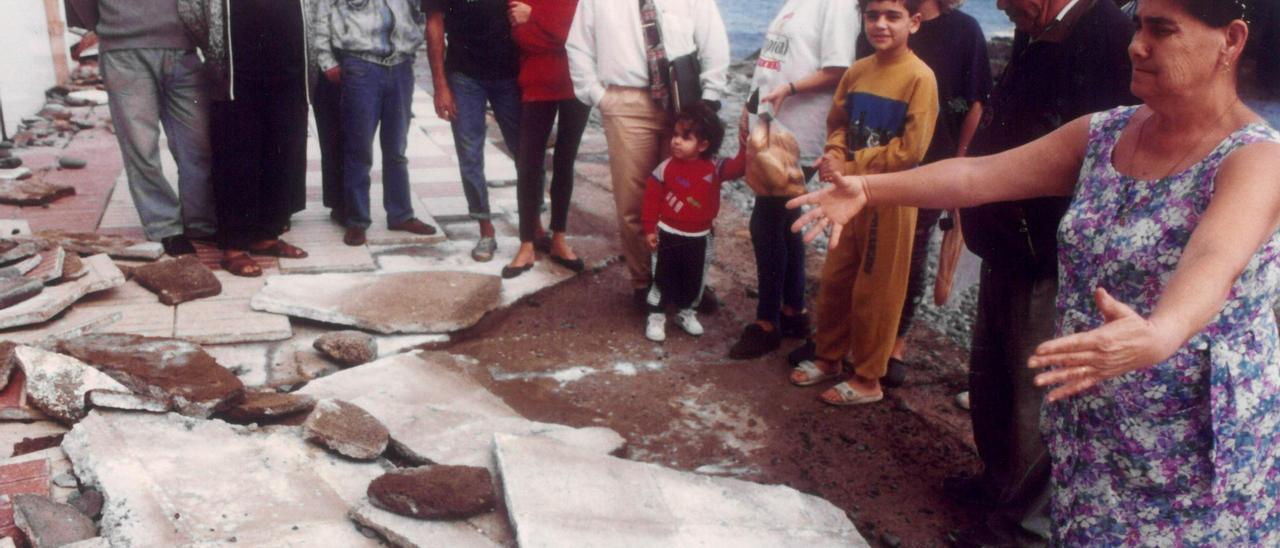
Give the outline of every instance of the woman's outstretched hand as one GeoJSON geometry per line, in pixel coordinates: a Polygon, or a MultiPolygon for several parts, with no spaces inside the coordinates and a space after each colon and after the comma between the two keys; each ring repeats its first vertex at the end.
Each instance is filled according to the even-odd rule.
{"type": "Polygon", "coordinates": [[[1035,381],[1038,386],[1054,386],[1046,398],[1051,402],[1078,394],[1096,385],[1101,381],[1156,364],[1172,355],[1182,343],[1170,340],[1155,323],[1141,316],[1130,307],[1112,298],[1105,289],[1097,288],[1094,295],[1097,307],[1103,316],[1105,324],[1099,328],[1054,339],[1038,345],[1034,356],[1029,359],[1029,368],[1055,367],[1036,376],[1035,381]]]}
{"type": "Polygon", "coordinates": [[[834,248],[838,243],[843,226],[865,207],[868,197],[865,177],[860,176],[832,177],[829,185],[819,190],[795,198],[787,202],[787,208],[795,209],[807,204],[814,206],[794,223],[791,228],[793,232],[800,232],[808,225],[813,225],[804,233],[804,242],[811,242],[820,233],[830,227],[831,233],[828,244],[828,248],[834,248]]]}

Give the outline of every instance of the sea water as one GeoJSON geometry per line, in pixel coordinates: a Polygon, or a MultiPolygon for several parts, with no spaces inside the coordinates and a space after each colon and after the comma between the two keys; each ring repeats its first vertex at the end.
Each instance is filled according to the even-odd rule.
{"type": "MultiPolygon", "coordinates": [[[[716,0],[728,32],[733,58],[738,59],[751,54],[763,44],[764,34],[769,24],[783,4],[783,0],[716,0]]],[[[996,0],[967,0],[959,9],[977,19],[987,37],[1000,36],[1011,36],[1013,32],[1013,25],[1005,15],[996,6],[996,0]]]]}

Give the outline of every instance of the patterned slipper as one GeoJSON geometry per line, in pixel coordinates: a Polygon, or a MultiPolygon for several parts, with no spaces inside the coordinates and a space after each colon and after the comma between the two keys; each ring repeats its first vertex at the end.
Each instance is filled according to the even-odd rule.
{"type": "Polygon", "coordinates": [[[841,382],[819,396],[820,401],[828,404],[838,406],[849,406],[867,404],[877,402],[883,399],[883,390],[873,394],[864,394],[851,387],[847,382],[841,382]],[[828,395],[834,392],[834,396],[828,395]]]}

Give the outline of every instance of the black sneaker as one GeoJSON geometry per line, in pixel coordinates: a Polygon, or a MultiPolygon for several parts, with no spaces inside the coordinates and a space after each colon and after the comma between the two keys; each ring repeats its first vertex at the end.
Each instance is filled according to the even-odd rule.
{"type": "Polygon", "coordinates": [[[816,345],[811,339],[807,339],[804,344],[789,353],[787,359],[790,366],[795,368],[800,362],[816,359],[816,345]]]}
{"type": "Polygon", "coordinates": [[[701,314],[716,314],[720,308],[720,302],[718,297],[710,286],[704,286],[701,298],[701,300],[696,307],[697,312],[701,314]]]}
{"type": "Polygon", "coordinates": [[[189,239],[184,235],[176,235],[161,239],[161,242],[164,252],[172,257],[196,253],[196,249],[189,239]]]}
{"type": "Polygon", "coordinates": [[[780,320],[779,331],[783,337],[806,339],[811,335],[811,327],[809,315],[804,312],[792,315],[780,314],[780,320]]]}
{"type": "Polygon", "coordinates": [[[754,359],[774,351],[780,347],[782,337],[779,330],[767,331],[758,324],[753,322],[745,327],[739,338],[729,349],[728,358],[739,360],[754,359]]]}
{"type": "Polygon", "coordinates": [[[907,377],[908,370],[904,361],[891,357],[888,362],[886,375],[881,380],[882,384],[887,387],[899,387],[904,384],[907,377]]]}

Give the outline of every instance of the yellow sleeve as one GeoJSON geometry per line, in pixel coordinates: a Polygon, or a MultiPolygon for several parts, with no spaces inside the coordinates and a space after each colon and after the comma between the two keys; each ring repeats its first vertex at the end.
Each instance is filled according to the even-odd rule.
{"type": "Polygon", "coordinates": [[[849,120],[844,105],[848,92],[856,78],[855,66],[850,66],[841,79],[833,95],[831,108],[828,114],[826,122],[827,130],[827,139],[824,148],[824,154],[833,155],[836,159],[845,160],[846,134],[849,120]]]}
{"type": "MultiPolygon", "coordinates": [[[[846,162],[845,174],[886,173],[902,171],[916,167],[923,159],[931,142],[937,119],[939,107],[936,81],[932,72],[926,68],[914,75],[902,136],[893,138],[883,146],[867,148],[857,151],[851,161],[846,162]]],[[[829,139],[828,147],[832,146],[829,139]]]]}

